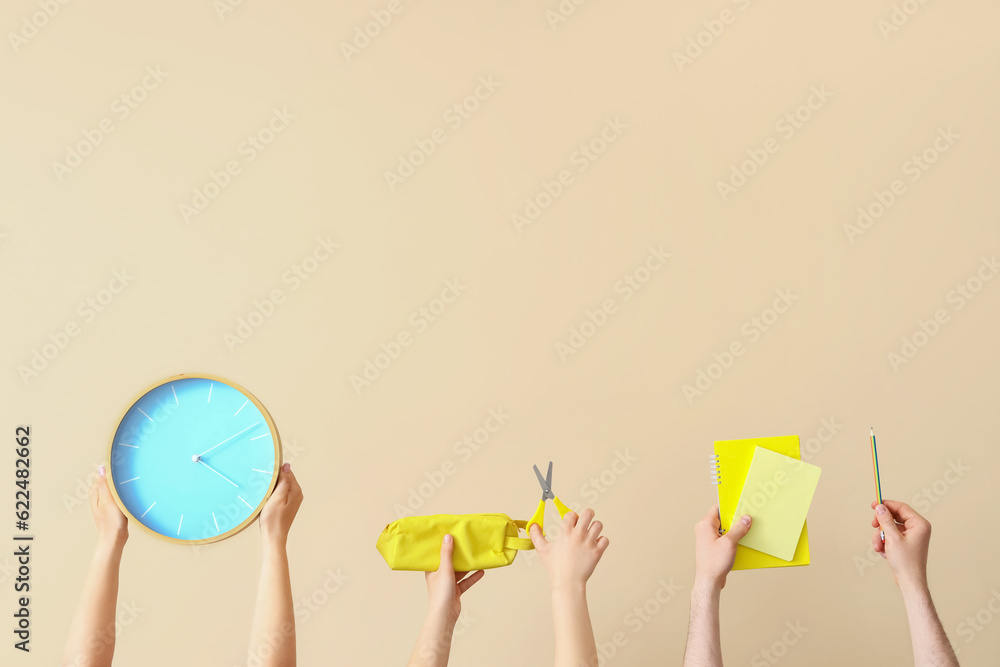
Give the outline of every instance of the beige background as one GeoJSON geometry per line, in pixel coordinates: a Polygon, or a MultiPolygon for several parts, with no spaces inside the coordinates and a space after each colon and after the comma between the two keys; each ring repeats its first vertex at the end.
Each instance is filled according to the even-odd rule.
{"type": "MultiPolygon", "coordinates": [[[[1000,586],[996,565],[997,380],[1000,280],[989,281],[961,310],[947,295],[999,250],[996,180],[1000,6],[986,0],[927,3],[885,39],[878,24],[892,15],[892,1],[820,3],[588,2],[553,30],[546,15],[556,1],[508,6],[402,0],[402,11],[349,63],[339,47],[388,3],[244,2],[221,18],[209,0],[156,4],[71,2],[24,44],[4,46],[0,242],[4,430],[30,422],[34,435],[33,654],[25,657],[5,642],[3,664],[50,665],[57,660],[96,537],[88,509],[75,501],[104,455],[116,417],[137,391],[162,377],[196,370],[229,377],[256,393],[274,417],[307,497],[290,539],[301,664],[404,665],[426,606],[422,576],[389,571],[373,547],[378,533],[425,478],[449,459],[459,468],[417,513],[505,512],[526,519],[540,494],[530,466],[555,460],[554,489],[567,503],[595,506],[612,544],[589,585],[597,641],[625,640],[607,665],[678,664],[683,650],[693,566],[692,526],[714,500],[706,463],[714,439],[798,433],[824,472],[809,518],[813,564],[807,568],[734,573],[722,597],[726,664],[760,664],[774,643],[788,665],[905,664],[910,652],[901,599],[883,562],[869,562],[871,479],[867,432],[874,423],[882,450],[884,495],[921,505],[934,526],[929,578],[943,622],[965,665],[993,665],[1000,650],[1000,620],[984,609],[1000,586]],[[565,168],[574,180],[534,224],[518,233],[510,217],[565,168]],[[898,177],[907,188],[883,217],[851,243],[842,227],[898,177]],[[243,169],[207,209],[185,223],[178,207],[234,158],[243,169]],[[726,202],[716,184],[770,136],[781,148],[726,202]],[[562,361],[555,347],[608,297],[618,310],[579,352],[562,361]],[[393,192],[383,175],[438,126],[447,140],[393,192]],[[681,390],[735,340],[747,349],[702,396],[689,403],[681,390]],[[909,363],[894,369],[887,356],[941,307],[950,318],[909,363]],[[359,394],[349,379],[404,330],[414,342],[359,394]],[[52,166],[106,116],[115,129],[62,181],[52,166]],[[224,339],[275,288],[286,300],[247,341],[230,350],[224,339]],[[281,278],[328,234],[341,248],[296,290],[281,278]],[[652,245],[673,255],[628,302],[614,285],[644,262],[652,245]],[[275,106],[296,117],[251,163],[237,147],[268,123],[275,106]],[[510,419],[466,462],[452,448],[500,406],[510,419]],[[915,183],[902,169],[948,126],[960,137],[915,183]],[[611,117],[627,127],[583,173],[571,159],[611,117]],[[680,71],[673,56],[727,8],[733,22],[680,71]],[[799,300],[753,343],[741,327],[767,308],[781,288],[799,300]],[[438,295],[449,278],[467,288],[420,334],[408,318],[438,295]],[[473,92],[481,75],[501,85],[456,129],[441,114],[473,92]],[[806,102],[814,85],[834,94],[787,140],[774,124],[806,102]],[[77,309],[123,268],[135,278],[90,322],[77,309]],[[111,108],[157,65],[168,76],[123,120],[111,108]],[[81,329],[35,378],[18,373],[69,322],[81,329]],[[787,622],[809,629],[794,645],[780,646],[787,622]],[[323,587],[337,571],[347,578],[332,596],[323,587]],[[975,614],[992,622],[976,632],[963,622],[975,614]],[[672,582],[675,597],[660,605],[655,592],[672,582]],[[637,460],[613,474],[616,456],[637,460]]],[[[132,531],[122,566],[120,664],[243,665],[259,560],[259,533],[255,528],[198,553],[132,531]]],[[[553,646],[545,572],[534,559],[521,557],[509,568],[491,572],[465,599],[466,630],[453,646],[454,665],[548,664],[553,646]]],[[[4,33],[20,31],[39,5],[20,0],[4,4],[4,33]]],[[[0,609],[14,607],[7,556],[0,609]]]]}

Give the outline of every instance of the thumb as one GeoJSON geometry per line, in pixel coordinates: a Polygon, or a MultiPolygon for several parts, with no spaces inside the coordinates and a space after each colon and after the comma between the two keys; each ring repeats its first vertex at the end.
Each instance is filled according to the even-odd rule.
{"type": "Polygon", "coordinates": [[[453,535],[447,534],[443,537],[440,555],[440,559],[438,571],[454,571],[452,558],[454,545],[453,535]]]}
{"type": "Polygon", "coordinates": [[[735,544],[747,534],[751,527],[752,519],[749,515],[743,515],[739,521],[733,523],[723,538],[728,539],[735,544]]]}
{"type": "Polygon", "coordinates": [[[533,523],[529,528],[529,537],[537,550],[542,550],[548,546],[548,541],[545,537],[541,528],[538,523],[533,523]]]}
{"type": "Polygon", "coordinates": [[[881,504],[876,506],[876,518],[882,531],[884,532],[887,540],[891,537],[895,539],[902,537],[895,522],[893,515],[885,505],[881,504]]]}

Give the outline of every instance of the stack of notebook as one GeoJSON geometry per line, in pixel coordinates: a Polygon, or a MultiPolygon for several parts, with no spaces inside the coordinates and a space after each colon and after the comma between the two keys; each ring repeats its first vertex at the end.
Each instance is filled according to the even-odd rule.
{"type": "Polygon", "coordinates": [[[733,521],[745,514],[752,515],[753,521],[749,533],[740,540],[733,569],[745,569],[807,565],[810,561],[806,517],[820,474],[819,467],[801,461],[798,436],[777,437],[740,440],[715,441],[712,459],[713,481],[717,486],[722,529],[727,532],[733,521]]]}

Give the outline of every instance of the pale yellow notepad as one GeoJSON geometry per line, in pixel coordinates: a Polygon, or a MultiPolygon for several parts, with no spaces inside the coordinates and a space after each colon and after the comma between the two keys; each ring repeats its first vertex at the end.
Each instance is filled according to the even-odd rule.
{"type": "Polygon", "coordinates": [[[749,533],[739,541],[742,545],[787,561],[793,558],[820,475],[821,470],[816,466],[761,447],[756,447],[733,517],[733,521],[748,513],[753,519],[749,533]]]}

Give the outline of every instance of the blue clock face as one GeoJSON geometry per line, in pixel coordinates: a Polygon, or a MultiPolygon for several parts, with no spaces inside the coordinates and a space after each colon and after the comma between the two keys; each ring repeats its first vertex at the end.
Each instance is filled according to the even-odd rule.
{"type": "Polygon", "coordinates": [[[255,518],[275,483],[280,462],[280,442],[266,410],[246,391],[219,378],[183,376],[159,384],[140,397],[123,416],[111,445],[110,476],[113,491],[127,515],[155,533],[171,540],[192,543],[218,540],[238,532],[255,518]]]}

